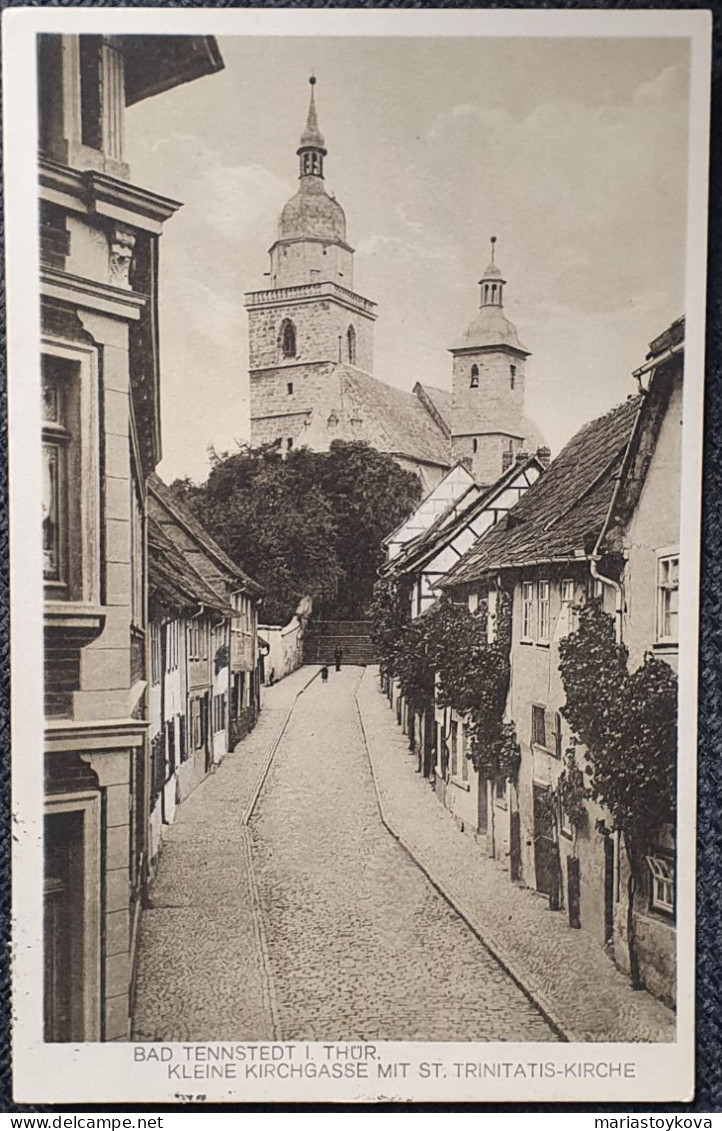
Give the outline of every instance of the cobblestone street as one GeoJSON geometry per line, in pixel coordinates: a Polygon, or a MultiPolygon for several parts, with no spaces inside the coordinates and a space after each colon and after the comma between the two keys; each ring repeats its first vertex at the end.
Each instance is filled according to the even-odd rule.
{"type": "Polygon", "coordinates": [[[284,1039],[354,1039],[543,1041],[556,1039],[543,1018],[383,826],[380,819],[354,697],[363,669],[350,667],[330,674],[328,686],[316,680],[298,701],[275,758],[251,822],[254,867],[264,921],[280,1036],[284,1039]]]}
{"type": "Polygon", "coordinates": [[[142,920],[134,1028],[138,1040],[392,1039],[546,1041],[556,1037],[541,1015],[381,823],[355,699],[363,668],[332,672],[326,686],[306,667],[267,692],[259,726],[186,801],[167,834],[157,876],[142,920]],[[274,747],[273,760],[246,829],[244,823],[274,747]]]}

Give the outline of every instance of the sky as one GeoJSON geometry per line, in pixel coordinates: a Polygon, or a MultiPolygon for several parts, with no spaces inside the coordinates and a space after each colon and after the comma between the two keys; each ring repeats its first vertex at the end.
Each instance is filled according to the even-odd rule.
{"type": "Polygon", "coordinates": [[[630,372],[643,362],[650,341],[683,311],[685,268],[689,41],[670,39],[458,39],[232,37],[218,40],[226,69],[150,99],[128,110],[128,157],[133,182],[184,203],[164,229],[160,253],[160,314],[163,456],[159,471],[167,480],[187,475],[200,483],[208,473],[208,446],[222,453],[249,439],[246,291],[262,288],[280,210],[297,189],[297,145],[307,115],[309,74],[315,73],[319,124],[327,142],[326,185],[346,210],[348,240],[355,249],[354,290],[377,302],[374,375],[409,391],[417,380],[450,388],[452,359],[447,349],[477,314],[478,280],[489,257],[489,236],[498,236],[496,258],[506,277],[505,310],[529,352],[525,405],[555,454],[578,428],[636,390],[630,372]]]}

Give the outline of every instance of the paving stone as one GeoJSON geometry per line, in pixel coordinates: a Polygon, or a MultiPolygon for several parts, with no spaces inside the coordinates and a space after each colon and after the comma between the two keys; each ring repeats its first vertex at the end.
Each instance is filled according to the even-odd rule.
{"type": "Polygon", "coordinates": [[[340,673],[331,672],[328,685],[315,681],[297,703],[270,770],[251,822],[254,870],[263,915],[281,1040],[457,1040],[548,1041],[556,1038],[544,1018],[436,890],[380,820],[355,700],[363,669],[344,667],[340,673]]]}

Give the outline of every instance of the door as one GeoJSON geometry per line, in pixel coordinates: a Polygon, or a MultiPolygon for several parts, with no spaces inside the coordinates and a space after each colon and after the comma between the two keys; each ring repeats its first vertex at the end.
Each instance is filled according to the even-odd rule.
{"type": "Polygon", "coordinates": [[[511,880],[516,881],[521,879],[521,838],[520,815],[518,809],[513,809],[510,815],[510,876],[511,880]]]}
{"type": "Polygon", "coordinates": [[[84,1041],[83,1022],[83,818],[82,812],[65,812],[45,817],[44,848],[45,858],[44,943],[44,1040],[51,1042],[84,1041]]]}
{"type": "Polygon", "coordinates": [[[607,835],[603,837],[604,849],[604,893],[605,897],[604,940],[605,945],[612,941],[614,929],[614,844],[611,836],[607,835]]]}
{"type": "Polygon", "coordinates": [[[551,898],[555,890],[558,890],[557,870],[558,851],[555,839],[550,788],[534,784],[533,789],[535,881],[537,890],[551,898]]]}
{"type": "Polygon", "coordinates": [[[212,740],[210,732],[209,719],[209,696],[206,691],[201,701],[201,732],[203,736],[205,745],[205,769],[208,773],[212,766],[212,740]]]}

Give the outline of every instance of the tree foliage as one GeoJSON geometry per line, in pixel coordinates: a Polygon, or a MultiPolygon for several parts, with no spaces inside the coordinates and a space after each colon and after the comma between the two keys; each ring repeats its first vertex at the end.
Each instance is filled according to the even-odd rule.
{"type": "Polygon", "coordinates": [[[508,605],[500,601],[501,615],[497,617],[497,639],[490,643],[487,638],[487,610],[485,605],[475,614],[444,596],[423,615],[412,621],[409,617],[409,606],[393,580],[385,580],[377,588],[374,606],[374,636],[386,671],[399,679],[402,694],[413,709],[422,712],[434,706],[450,707],[464,720],[469,738],[470,757],[477,770],[487,777],[514,777],[518,769],[520,752],[513,724],[504,720],[510,678],[508,605]]]}
{"type": "Polygon", "coordinates": [[[197,487],[185,479],[172,483],[172,489],[236,563],[263,585],[265,591],[260,617],[269,623],[286,623],[303,596],[311,596],[319,610],[340,617],[364,617],[383,556],[382,538],[403,521],[420,497],[421,487],[418,477],[400,468],[393,459],[359,442],[333,441],[329,453],[318,453],[302,447],[281,455],[274,447],[212,455],[212,466],[207,482],[197,487]]]}

